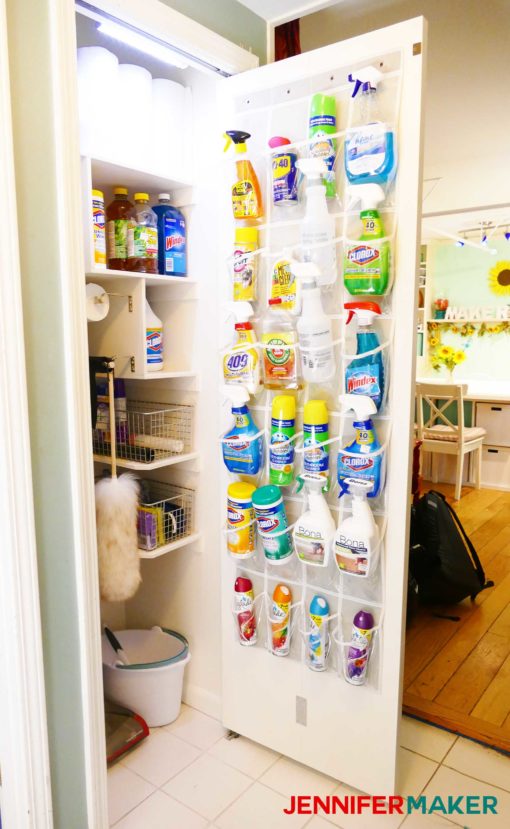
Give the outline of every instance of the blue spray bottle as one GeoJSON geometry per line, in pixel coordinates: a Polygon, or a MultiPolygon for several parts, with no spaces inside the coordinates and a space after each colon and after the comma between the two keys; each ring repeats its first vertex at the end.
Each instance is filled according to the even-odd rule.
{"type": "Polygon", "coordinates": [[[234,426],[223,436],[222,441],[223,460],[230,473],[252,476],[259,474],[263,461],[263,440],[262,435],[255,437],[260,431],[254,421],[246,404],[249,399],[249,394],[244,386],[225,386],[224,393],[232,402],[232,413],[235,419],[234,426]]]}
{"type": "Polygon", "coordinates": [[[375,454],[381,447],[375,431],[371,416],[377,412],[375,404],[371,398],[367,396],[351,394],[344,394],[339,397],[343,413],[353,409],[356,417],[353,423],[356,433],[355,439],[338,452],[337,467],[337,477],[340,490],[340,498],[343,494],[350,493],[349,485],[353,482],[363,481],[371,483],[371,488],[367,493],[367,498],[374,498],[378,496],[382,488],[382,465],[383,453],[375,454]]]}
{"type": "Polygon", "coordinates": [[[383,76],[376,67],[366,66],[347,76],[349,81],[354,84],[352,98],[356,99],[354,120],[355,126],[348,130],[344,144],[344,154],[345,170],[348,181],[352,184],[374,183],[383,184],[393,180],[396,169],[396,146],[394,133],[387,124],[379,119],[377,87],[383,76]]]}
{"type": "Polygon", "coordinates": [[[355,315],[358,321],[357,344],[356,354],[361,356],[347,364],[345,380],[345,389],[348,394],[366,395],[372,399],[378,411],[380,410],[384,396],[385,376],[382,350],[376,351],[380,345],[379,335],[372,327],[374,318],[381,315],[381,308],[376,302],[353,302],[345,303],[344,307],[349,312],[346,323],[349,324],[355,315]]]}

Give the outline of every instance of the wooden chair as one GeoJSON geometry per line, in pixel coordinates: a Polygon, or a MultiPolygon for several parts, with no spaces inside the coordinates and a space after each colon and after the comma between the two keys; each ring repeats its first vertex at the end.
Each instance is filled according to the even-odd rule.
{"type": "Polygon", "coordinates": [[[460,500],[465,455],[471,452],[477,452],[475,471],[475,485],[478,490],[481,484],[482,445],[487,431],[480,427],[465,427],[464,422],[464,396],[468,386],[459,384],[419,383],[416,385],[417,403],[418,439],[422,441],[422,451],[432,453],[432,480],[437,483],[437,464],[433,454],[448,454],[457,456],[456,471],[455,500],[460,500]]]}

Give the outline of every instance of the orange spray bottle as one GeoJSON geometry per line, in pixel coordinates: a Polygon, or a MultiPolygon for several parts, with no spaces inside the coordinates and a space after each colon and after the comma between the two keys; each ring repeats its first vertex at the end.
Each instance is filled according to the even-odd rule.
{"type": "Polygon", "coordinates": [[[271,650],[274,655],[281,656],[288,656],[290,648],[290,619],[292,596],[290,588],[284,584],[278,584],[275,588],[272,599],[271,610],[272,645],[271,650]]]}
{"type": "Polygon", "coordinates": [[[234,218],[241,220],[257,219],[263,216],[263,204],[260,185],[252,163],[248,155],[246,143],[247,139],[251,137],[249,133],[241,131],[232,130],[225,133],[227,140],[225,151],[234,143],[236,156],[235,161],[236,172],[232,190],[232,205],[234,218]]]}

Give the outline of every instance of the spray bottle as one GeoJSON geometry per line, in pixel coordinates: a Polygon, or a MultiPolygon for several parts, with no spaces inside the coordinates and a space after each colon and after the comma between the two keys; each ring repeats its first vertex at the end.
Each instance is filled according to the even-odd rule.
{"type": "Polygon", "coordinates": [[[310,603],[309,614],[309,667],[315,671],[324,671],[326,668],[326,661],[329,644],[329,616],[330,612],[329,605],[326,599],[319,595],[315,595],[310,603]]]}
{"type": "Polygon", "coordinates": [[[351,361],[346,367],[345,386],[347,394],[359,394],[369,396],[375,404],[379,412],[384,396],[384,387],[385,377],[383,359],[381,350],[371,354],[366,354],[380,347],[379,337],[376,331],[372,328],[373,320],[381,314],[380,306],[374,302],[352,302],[343,305],[348,312],[347,323],[348,325],[355,315],[358,322],[357,345],[356,353],[361,356],[357,359],[351,361]]]}
{"type": "Polygon", "coordinates": [[[360,685],[365,684],[369,659],[372,643],[373,632],[375,624],[372,614],[367,611],[361,610],[354,616],[351,639],[351,645],[348,649],[345,676],[348,683],[355,685],[360,685]]]}
{"type": "Polygon", "coordinates": [[[323,478],[319,475],[307,475],[302,477],[306,488],[308,507],[296,522],[293,532],[294,545],[298,558],[306,564],[325,568],[328,564],[330,550],[335,530],[335,524],[326,501],[322,492],[323,484],[323,478]]]}
{"type": "Polygon", "coordinates": [[[294,459],[295,453],[293,440],[295,433],[296,402],[294,397],[290,395],[279,395],[274,397],[272,405],[271,431],[269,457],[269,483],[278,486],[288,486],[292,483],[294,476],[294,459]]]}
{"type": "Polygon", "coordinates": [[[253,586],[251,579],[241,576],[236,579],[234,587],[234,613],[236,614],[238,627],[240,644],[246,646],[251,646],[256,644],[257,636],[253,586]]]}
{"type": "Polygon", "coordinates": [[[244,386],[226,386],[223,394],[231,400],[234,425],[222,438],[223,461],[230,473],[253,476],[259,473],[263,460],[263,436],[255,437],[259,431],[246,404],[250,400],[250,395],[244,386]]]}
{"type": "Polygon", "coordinates": [[[301,367],[304,380],[310,383],[324,383],[330,381],[334,375],[335,367],[330,318],[323,311],[320,288],[318,287],[320,272],[316,265],[312,262],[299,263],[295,262],[292,269],[300,284],[302,299],[302,311],[297,323],[301,360],[301,367]]]}
{"type": "Polygon", "coordinates": [[[334,553],[337,566],[341,573],[352,576],[367,578],[374,572],[376,564],[376,556],[379,544],[379,530],[367,500],[367,490],[371,487],[369,482],[358,481],[350,483],[350,493],[352,497],[352,515],[340,521],[334,539],[334,553]]]}
{"type": "Polygon", "coordinates": [[[386,198],[382,189],[378,184],[364,184],[349,188],[350,207],[359,201],[363,204],[360,214],[363,230],[359,238],[359,243],[346,244],[344,256],[344,284],[351,295],[384,295],[388,287],[390,271],[390,246],[389,241],[377,242],[386,235],[377,206],[386,198]]]}
{"type": "Polygon", "coordinates": [[[263,214],[263,205],[260,185],[247,151],[246,140],[251,137],[249,133],[235,130],[225,132],[227,140],[223,151],[227,151],[233,142],[235,146],[236,157],[234,182],[232,188],[232,203],[234,219],[259,219],[263,214]]]}
{"type": "Polygon", "coordinates": [[[377,101],[378,96],[377,88],[382,76],[381,72],[373,66],[367,66],[349,75],[349,81],[354,84],[352,95],[358,102],[354,115],[355,126],[348,130],[344,146],[344,159],[347,178],[353,184],[373,183],[384,184],[394,178],[396,166],[394,133],[379,117],[377,101]]]}
{"type": "Polygon", "coordinates": [[[278,584],[273,593],[271,608],[271,622],[272,640],[271,651],[274,655],[281,656],[288,656],[290,648],[290,630],[291,612],[292,594],[290,588],[284,584],[278,584]]]}
{"type": "Polygon", "coordinates": [[[346,493],[350,493],[350,485],[354,482],[362,481],[370,483],[370,488],[367,492],[367,498],[374,498],[380,493],[382,485],[382,454],[373,454],[381,448],[370,416],[377,412],[375,404],[369,397],[351,394],[344,394],[339,397],[343,413],[353,409],[356,417],[353,423],[356,433],[355,440],[343,447],[349,454],[339,451],[337,462],[337,477],[340,488],[340,496],[346,493]]]}
{"type": "Polygon", "coordinates": [[[337,274],[335,242],[335,218],[329,214],[326,198],[326,189],[321,178],[328,172],[323,160],[319,158],[309,158],[297,160],[297,167],[307,178],[305,215],[301,223],[300,239],[303,260],[314,262],[320,270],[320,277],[319,282],[321,286],[331,285],[335,282],[337,274]]]}
{"type": "Polygon", "coordinates": [[[336,101],[334,97],[319,93],[312,95],[310,104],[309,123],[310,157],[322,159],[326,165],[326,170],[321,178],[326,185],[326,198],[332,198],[336,196],[335,166],[336,154],[336,139],[328,137],[336,132],[336,101]]]}
{"type": "Polygon", "coordinates": [[[237,320],[235,324],[236,338],[234,345],[228,350],[223,359],[223,371],[225,383],[229,385],[244,385],[250,394],[256,394],[260,384],[260,362],[256,344],[256,339],[252,324],[248,321],[253,315],[253,310],[250,304],[246,302],[230,302],[228,307],[237,320]]]}

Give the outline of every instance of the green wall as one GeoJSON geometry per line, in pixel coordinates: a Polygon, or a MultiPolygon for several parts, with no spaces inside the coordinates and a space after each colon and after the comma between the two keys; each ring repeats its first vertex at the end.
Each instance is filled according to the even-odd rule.
{"type": "Polygon", "coordinates": [[[261,65],[267,62],[266,31],[266,21],[235,0],[161,0],[162,2],[242,47],[251,51],[259,57],[261,65]]]}

